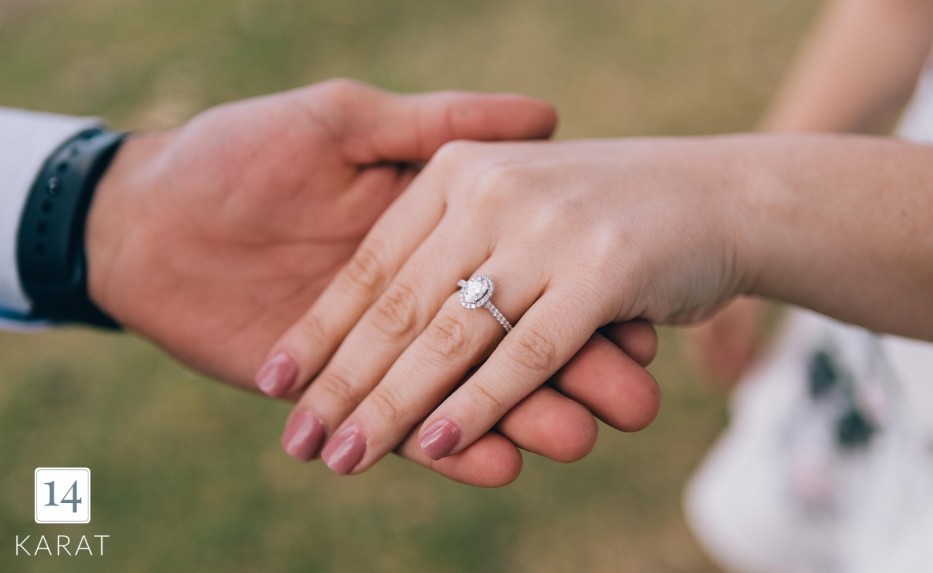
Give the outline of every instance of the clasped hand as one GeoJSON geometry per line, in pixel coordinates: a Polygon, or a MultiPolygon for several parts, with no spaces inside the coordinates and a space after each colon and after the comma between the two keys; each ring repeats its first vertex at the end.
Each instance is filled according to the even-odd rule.
{"type": "MultiPolygon", "coordinates": [[[[360,471],[390,449],[451,479],[492,487],[512,481],[521,470],[520,447],[563,462],[581,458],[597,439],[593,413],[619,428],[635,429],[648,423],[658,409],[658,388],[644,369],[657,347],[653,329],[645,322],[624,323],[584,337],[583,314],[550,318],[580,322],[566,336],[537,338],[541,345],[552,339],[555,353],[539,366],[498,381],[509,394],[490,393],[489,409],[467,425],[452,401],[442,415],[464,425],[454,454],[435,461],[421,450],[415,426],[496,342],[498,325],[490,317],[447,308],[448,323],[425,330],[457,281],[482,266],[480,252],[493,246],[492,221],[480,221],[489,198],[455,209],[446,205],[467,188],[465,180],[447,192],[439,182],[454,182],[453,171],[481,176],[488,165],[460,162],[471,147],[447,147],[408,191],[414,176],[439,148],[454,140],[514,140],[547,138],[556,124],[553,108],[539,101],[518,96],[445,93],[399,96],[343,79],[208,110],[177,130],[131,136],[100,183],[89,215],[86,240],[91,298],[124,326],[152,340],[195,369],[244,387],[255,388],[253,376],[267,357],[274,358],[258,378],[266,392],[294,399],[309,389],[290,419],[283,443],[293,456],[310,460],[326,438],[325,458],[332,461],[345,428],[356,428],[366,447],[366,460],[332,465],[345,471],[360,471]],[[451,337],[431,339],[453,360],[415,363],[424,356],[424,339],[447,328],[451,337]],[[444,229],[449,251],[426,238],[444,229]],[[411,343],[413,353],[396,362],[411,343]],[[456,224],[465,234],[446,231],[456,224]]],[[[488,270],[503,282],[496,301],[516,321],[551,266],[527,272],[499,267],[488,270]]],[[[509,367],[497,357],[479,375],[493,381],[493,368],[509,367]]],[[[532,314],[520,322],[514,339],[523,340],[532,314]]],[[[499,203],[507,203],[513,190],[503,188],[499,203]]],[[[473,393],[478,377],[463,388],[473,393]]],[[[529,212],[508,224],[521,224],[529,212]]]]}
{"type": "MultiPolygon", "coordinates": [[[[271,395],[290,395],[304,389],[291,418],[312,427],[303,443],[285,443],[295,457],[308,458],[318,452],[335,473],[361,472],[405,441],[415,427],[421,452],[436,460],[462,451],[495,427],[508,412],[551,379],[553,388],[564,389],[568,382],[559,370],[585,347],[600,327],[639,318],[660,322],[694,320],[711,313],[741,288],[725,247],[732,226],[727,213],[706,208],[717,189],[705,188],[692,175],[692,166],[702,162],[702,143],[680,140],[549,143],[451,143],[442,148],[404,194],[386,212],[362,242],[358,250],[302,318],[276,344],[260,380],[271,395]],[[489,313],[464,309],[454,295],[458,280],[485,274],[496,282],[493,302],[515,326],[508,335],[489,313]],[[270,376],[273,365],[285,376],[270,376]]],[[[657,410],[657,388],[632,367],[603,382],[603,399],[589,401],[590,411],[616,428],[634,430],[649,424],[657,410]]],[[[552,422],[545,431],[554,436],[562,429],[552,422]]]]}

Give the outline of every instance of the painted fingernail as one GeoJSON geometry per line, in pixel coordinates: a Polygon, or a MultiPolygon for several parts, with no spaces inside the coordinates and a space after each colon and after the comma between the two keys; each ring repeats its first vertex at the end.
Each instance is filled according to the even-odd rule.
{"type": "Polygon", "coordinates": [[[298,373],[298,367],[294,360],[284,352],[278,352],[267,360],[255,375],[255,383],[262,392],[273,397],[281,397],[290,386],[294,383],[298,373]]]}
{"type": "Polygon", "coordinates": [[[457,444],[461,435],[461,429],[458,424],[446,418],[444,418],[434,423],[420,434],[419,439],[419,445],[423,452],[429,457],[434,460],[438,460],[449,454],[457,444]]]}
{"type": "Polygon", "coordinates": [[[305,410],[296,410],[290,415],[282,435],[281,444],[284,450],[292,457],[301,461],[308,461],[317,453],[324,436],[324,426],[313,414],[305,410]]]}
{"type": "Polygon", "coordinates": [[[350,426],[340,431],[329,440],[322,453],[322,457],[327,466],[336,473],[341,475],[349,473],[361,461],[366,449],[365,438],[356,426],[350,426]]]}

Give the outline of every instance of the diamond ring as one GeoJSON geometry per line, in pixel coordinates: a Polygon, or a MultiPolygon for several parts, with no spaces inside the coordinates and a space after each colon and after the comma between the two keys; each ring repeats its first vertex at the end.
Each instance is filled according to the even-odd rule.
{"type": "Polygon", "coordinates": [[[482,307],[486,308],[505,330],[507,333],[512,329],[512,325],[507,320],[490,300],[494,290],[494,283],[490,277],[483,275],[478,275],[466,280],[461,280],[457,283],[460,288],[459,297],[460,302],[463,307],[470,310],[482,307]]]}

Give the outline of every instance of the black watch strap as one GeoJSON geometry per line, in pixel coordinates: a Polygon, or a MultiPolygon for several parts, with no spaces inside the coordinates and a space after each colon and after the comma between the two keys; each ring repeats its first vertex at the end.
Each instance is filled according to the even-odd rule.
{"type": "Polygon", "coordinates": [[[81,323],[107,328],[120,327],[89,299],[87,284],[87,263],[85,253],[85,224],[95,187],[127,135],[95,129],[82,132],[65,143],[45,162],[27,197],[17,236],[17,263],[22,287],[32,303],[32,317],[60,322],[81,323]]]}

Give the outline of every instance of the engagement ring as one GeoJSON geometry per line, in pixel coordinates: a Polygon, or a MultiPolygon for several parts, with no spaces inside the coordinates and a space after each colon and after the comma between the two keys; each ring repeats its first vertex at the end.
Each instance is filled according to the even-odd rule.
{"type": "Polygon", "coordinates": [[[512,329],[512,325],[508,321],[490,300],[494,290],[494,283],[490,277],[483,275],[478,275],[466,280],[457,281],[460,288],[459,297],[461,305],[465,308],[470,310],[482,307],[486,308],[505,330],[507,333],[512,329]]]}

